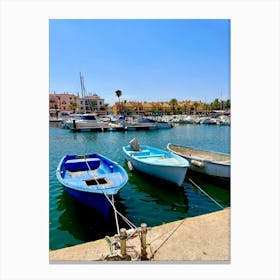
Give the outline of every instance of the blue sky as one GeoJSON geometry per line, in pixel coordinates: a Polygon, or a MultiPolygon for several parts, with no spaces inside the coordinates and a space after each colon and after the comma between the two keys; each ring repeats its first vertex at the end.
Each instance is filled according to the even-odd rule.
{"type": "Polygon", "coordinates": [[[119,88],[122,92],[121,100],[134,101],[168,101],[173,98],[180,100],[200,100],[208,103],[217,98],[225,100],[230,98],[230,20],[167,20],[138,20],[134,19],[120,20],[56,20],[49,20],[49,91],[59,93],[68,92],[76,94],[81,91],[79,73],[83,74],[86,91],[94,93],[105,99],[105,103],[112,104],[118,100],[114,92],[119,88]]]}

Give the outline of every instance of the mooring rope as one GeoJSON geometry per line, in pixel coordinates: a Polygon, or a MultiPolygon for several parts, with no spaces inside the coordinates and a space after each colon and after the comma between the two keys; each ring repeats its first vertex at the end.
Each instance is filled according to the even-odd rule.
{"type": "MultiPolygon", "coordinates": [[[[116,224],[118,235],[120,235],[120,233],[118,219],[116,211],[114,211],[115,218],[116,224]]],[[[114,206],[114,195],[112,195],[112,203],[114,206]]]]}
{"type": "MultiPolygon", "coordinates": [[[[175,232],[185,221],[185,219],[183,219],[171,232],[163,241],[159,246],[152,254],[150,258],[150,260],[154,258],[155,255],[164,244],[165,243],[168,241],[175,232]]],[[[154,241],[151,241],[150,244],[151,245],[151,243],[154,241]]],[[[149,247],[151,248],[151,246],[149,247]]]]}
{"type": "Polygon", "coordinates": [[[137,229],[137,227],[124,216],[117,210],[115,206],[111,201],[110,199],[104,191],[103,187],[99,185],[100,186],[103,193],[107,199],[109,203],[110,203],[113,208],[113,209],[127,224],[132,228],[137,229]]]}
{"type": "MultiPolygon", "coordinates": [[[[104,187],[99,184],[96,185],[100,187],[100,188],[105,197],[111,205],[114,211],[116,226],[118,235],[120,235],[119,226],[117,215],[118,214],[124,221],[125,222],[132,228],[136,230],[137,230],[137,227],[130,221],[117,210],[114,204],[114,199],[112,194],[112,202],[111,200],[108,196],[104,191],[104,187]]],[[[89,171],[93,171],[92,170],[89,165],[87,161],[86,156],[84,156],[85,160],[86,163],[89,170],[89,171]]]]}
{"type": "Polygon", "coordinates": [[[203,190],[189,177],[188,176],[189,181],[202,192],[216,204],[220,207],[220,208],[225,209],[223,206],[216,201],[209,195],[203,190]]]}

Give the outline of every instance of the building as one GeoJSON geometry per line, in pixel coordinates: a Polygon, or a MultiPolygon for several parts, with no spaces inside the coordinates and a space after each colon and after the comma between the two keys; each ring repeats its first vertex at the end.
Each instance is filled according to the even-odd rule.
{"type": "Polygon", "coordinates": [[[49,94],[49,110],[53,112],[67,112],[71,113],[74,112],[79,113],[83,113],[87,112],[88,113],[92,112],[101,113],[105,113],[105,110],[104,99],[100,98],[98,95],[94,94],[90,94],[81,98],[77,95],[72,94],[68,93],[56,94],[58,93],[53,93],[49,94]]]}
{"type": "Polygon", "coordinates": [[[82,97],[78,97],[78,112],[80,113],[97,111],[97,113],[100,113],[105,110],[104,99],[100,98],[98,95],[94,94],[89,94],[89,95],[82,97]]]}
{"type": "Polygon", "coordinates": [[[73,94],[67,93],[60,94],[52,93],[53,94],[49,94],[49,109],[61,111],[71,112],[74,110],[77,103],[78,98],[77,96],[73,94]]]}

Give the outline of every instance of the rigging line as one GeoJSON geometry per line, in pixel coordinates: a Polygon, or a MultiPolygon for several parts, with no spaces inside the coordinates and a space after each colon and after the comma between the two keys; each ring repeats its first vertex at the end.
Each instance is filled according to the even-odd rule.
{"type": "Polygon", "coordinates": [[[188,176],[189,181],[202,192],[216,204],[220,207],[220,208],[225,209],[223,206],[216,201],[209,195],[203,190],[189,177],[188,176]]]}

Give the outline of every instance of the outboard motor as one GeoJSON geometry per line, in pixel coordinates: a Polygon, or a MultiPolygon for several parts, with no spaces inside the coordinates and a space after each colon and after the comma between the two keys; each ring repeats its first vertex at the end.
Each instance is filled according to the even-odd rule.
{"type": "Polygon", "coordinates": [[[140,151],[140,146],[136,138],[134,138],[129,142],[131,150],[134,151],[140,151]]]}

